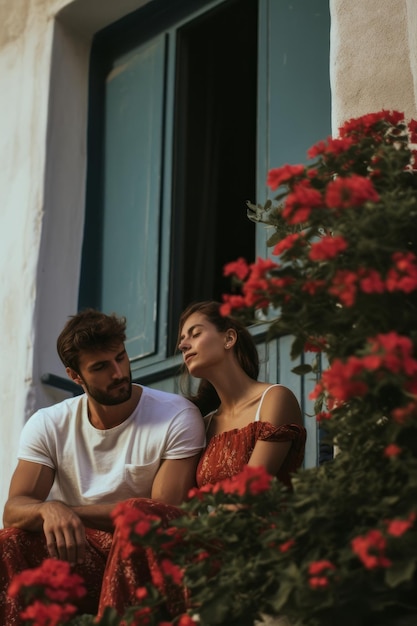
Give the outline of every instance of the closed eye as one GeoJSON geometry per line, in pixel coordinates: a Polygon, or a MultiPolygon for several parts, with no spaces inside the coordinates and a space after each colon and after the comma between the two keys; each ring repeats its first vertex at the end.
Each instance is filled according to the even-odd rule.
{"type": "Polygon", "coordinates": [[[104,364],[102,363],[100,363],[95,365],[90,369],[93,371],[99,371],[103,369],[104,368],[104,364]]]}

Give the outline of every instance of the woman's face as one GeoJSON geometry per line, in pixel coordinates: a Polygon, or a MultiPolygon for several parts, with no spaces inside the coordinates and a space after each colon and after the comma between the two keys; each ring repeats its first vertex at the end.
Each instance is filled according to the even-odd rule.
{"type": "Polygon", "coordinates": [[[197,312],[188,317],[181,328],[179,345],[177,346],[182,353],[184,362],[190,374],[199,378],[207,378],[207,374],[211,367],[217,366],[224,360],[228,341],[227,332],[219,332],[215,326],[202,314],[197,312]]]}

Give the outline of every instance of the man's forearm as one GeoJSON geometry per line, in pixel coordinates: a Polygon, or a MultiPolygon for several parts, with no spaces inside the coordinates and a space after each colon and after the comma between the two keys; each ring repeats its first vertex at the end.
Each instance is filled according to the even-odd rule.
{"type": "Polygon", "coordinates": [[[112,511],[116,505],[116,503],[111,504],[106,504],[88,505],[72,507],[71,508],[80,518],[86,527],[94,528],[100,530],[113,531],[114,527],[111,516],[112,511]]]}
{"type": "Polygon", "coordinates": [[[34,532],[42,530],[43,522],[42,508],[46,503],[43,501],[24,496],[17,496],[7,502],[4,509],[3,522],[5,528],[13,527],[34,532]]]}
{"type": "MultiPolygon", "coordinates": [[[[7,502],[5,506],[3,520],[4,528],[13,527],[34,532],[43,531],[44,515],[42,509],[54,503],[54,501],[42,501],[24,496],[18,496],[7,502]]],[[[100,530],[113,531],[114,528],[111,517],[111,513],[116,503],[111,504],[104,504],[77,506],[74,507],[68,506],[80,519],[86,527],[95,528],[100,530]]],[[[59,503],[65,506],[65,503],[59,503]]]]}

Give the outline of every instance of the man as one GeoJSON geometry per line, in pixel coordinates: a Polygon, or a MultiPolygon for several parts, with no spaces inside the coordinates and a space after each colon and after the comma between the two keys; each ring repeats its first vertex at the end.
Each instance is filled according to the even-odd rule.
{"type": "MultiPolygon", "coordinates": [[[[86,605],[80,607],[80,612],[95,613],[104,577],[108,582],[109,553],[116,554],[111,513],[116,503],[133,498],[152,498],[150,506],[179,504],[186,499],[189,489],[194,486],[198,459],[205,442],[204,424],[199,409],[183,397],[132,383],[130,364],[125,348],[126,319],[89,309],[70,318],[57,340],[57,350],[69,377],[83,388],[84,394],[37,411],[23,427],[18,453],[18,463],[12,478],[3,518],[5,529],[0,531],[0,623],[10,626],[20,623],[18,604],[7,597],[7,588],[13,575],[23,569],[37,567],[47,556],[68,561],[88,580],[89,592],[86,605]]],[[[112,597],[106,589],[106,598],[112,597]]]]}

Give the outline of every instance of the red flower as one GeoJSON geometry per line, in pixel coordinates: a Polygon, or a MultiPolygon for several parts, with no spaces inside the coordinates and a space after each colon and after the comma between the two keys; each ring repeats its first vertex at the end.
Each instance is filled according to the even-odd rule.
{"type": "Polygon", "coordinates": [[[222,491],[226,493],[241,495],[248,493],[253,495],[257,495],[269,489],[272,481],[273,477],[267,473],[263,467],[253,467],[245,465],[241,472],[230,478],[220,481],[214,485],[212,491],[215,493],[222,491]]]}
{"type": "Polygon", "coordinates": [[[380,334],[375,337],[368,340],[368,344],[372,355],[379,355],[380,359],[380,366],[391,372],[404,374],[408,377],[413,378],[417,373],[417,362],[413,357],[413,345],[410,337],[401,336],[394,332],[384,334],[380,334]]]}
{"type": "MultiPolygon", "coordinates": [[[[150,619],[151,609],[150,607],[145,606],[135,611],[134,616],[134,620],[136,621],[130,622],[129,620],[129,624],[133,624],[136,626],[145,626],[151,623],[150,619]]],[[[126,621],[126,626],[127,626],[127,622],[126,621]]]]}
{"type": "Polygon", "coordinates": [[[299,233],[295,233],[289,235],[279,242],[275,246],[272,251],[273,255],[277,256],[281,255],[285,251],[290,249],[298,242],[305,243],[302,237],[299,233]]]}
{"type": "Polygon", "coordinates": [[[417,143],[417,120],[412,120],[408,123],[408,127],[410,135],[410,143],[417,143]]]}
{"type": "Polygon", "coordinates": [[[358,271],[359,282],[359,286],[362,292],[371,294],[372,293],[383,293],[385,290],[385,285],[379,272],[373,269],[361,268],[358,271]]]}
{"type": "Polygon", "coordinates": [[[267,185],[271,190],[275,190],[284,183],[287,183],[294,179],[298,178],[304,174],[305,170],[305,165],[284,165],[283,167],[272,169],[268,172],[267,179],[267,185]]]}
{"type": "MultiPolygon", "coordinates": [[[[320,393],[323,388],[327,390],[330,397],[337,404],[348,400],[353,397],[362,397],[368,392],[368,385],[363,381],[358,378],[364,369],[361,359],[355,357],[351,357],[345,361],[336,358],[332,363],[331,367],[324,371],[322,375],[322,380],[318,387],[320,393]]],[[[316,388],[309,397],[313,400],[316,396],[316,388]]]]}
{"type": "Polygon", "coordinates": [[[321,339],[315,338],[315,339],[308,341],[305,342],[304,347],[304,351],[309,352],[320,352],[324,350],[327,344],[325,339],[321,339]]]}
{"type": "Polygon", "coordinates": [[[185,529],[180,528],[174,527],[163,528],[165,529],[158,529],[162,535],[167,537],[167,541],[161,544],[162,549],[166,551],[173,551],[179,544],[183,544],[186,533],[185,529]]]}
{"type": "Polygon", "coordinates": [[[306,280],[302,286],[302,291],[304,291],[310,295],[315,295],[321,288],[322,290],[326,283],[324,280],[306,280]]]}
{"type": "Polygon", "coordinates": [[[163,559],[161,562],[161,569],[164,575],[168,576],[172,579],[175,584],[181,584],[184,576],[184,571],[178,566],[168,559],[163,559]]]}
{"type": "Polygon", "coordinates": [[[391,561],[385,557],[384,553],[386,545],[386,540],[379,530],[374,529],[369,531],[366,535],[356,537],[351,542],[353,552],[357,555],[367,569],[373,569],[379,567],[387,567],[391,566],[391,561]]]}
{"type": "Polygon", "coordinates": [[[347,178],[337,178],[328,184],[325,195],[325,200],[327,207],[334,209],[345,209],[360,206],[367,202],[377,202],[380,198],[372,183],[368,178],[356,175],[353,175],[347,178]]]}
{"type": "Polygon", "coordinates": [[[406,406],[402,407],[398,407],[392,410],[391,414],[394,420],[400,424],[404,424],[408,419],[417,417],[417,402],[409,402],[406,406]]]}
{"type": "Polygon", "coordinates": [[[310,575],[317,575],[322,573],[323,571],[328,570],[334,570],[335,566],[328,560],[319,560],[321,561],[316,561],[312,562],[309,566],[308,571],[310,575]]]}
{"type": "Polygon", "coordinates": [[[292,193],[287,195],[282,213],[282,217],[290,224],[295,224],[302,223],[308,220],[312,209],[323,206],[323,199],[321,193],[312,187],[309,180],[303,180],[294,186],[292,193]]]}
{"type": "Polygon", "coordinates": [[[321,140],[315,144],[307,150],[307,155],[309,159],[313,159],[317,157],[326,152],[327,146],[326,141],[322,140],[321,140]]]}
{"type": "Polygon", "coordinates": [[[239,257],[236,261],[226,264],[223,269],[223,275],[226,276],[232,275],[236,275],[238,279],[243,280],[246,278],[249,272],[249,265],[243,257],[239,257]]]}
{"type": "Polygon", "coordinates": [[[128,558],[131,554],[135,552],[136,548],[131,541],[131,535],[144,536],[149,533],[154,522],[160,523],[160,518],[142,511],[134,505],[135,500],[127,500],[119,503],[115,506],[112,512],[112,519],[117,530],[120,543],[122,547],[122,554],[124,558],[128,558]]]}
{"type": "Polygon", "coordinates": [[[153,585],[157,588],[163,588],[164,584],[164,577],[162,572],[160,568],[156,565],[151,568],[151,576],[153,585]]]}
{"type": "Polygon", "coordinates": [[[310,577],[309,582],[310,587],[314,589],[321,588],[328,586],[329,582],[328,578],[324,576],[320,577],[310,577]]]}
{"type": "Polygon", "coordinates": [[[291,549],[295,544],[295,540],[290,539],[290,540],[287,541],[279,545],[279,551],[283,553],[284,553],[291,549]]]}
{"type": "Polygon", "coordinates": [[[341,137],[360,135],[364,135],[375,136],[374,129],[381,121],[395,126],[400,122],[404,120],[404,114],[397,111],[380,110],[379,112],[367,114],[357,118],[353,118],[345,122],[339,129],[339,133],[341,137]]]}
{"type": "Polygon", "coordinates": [[[35,626],[58,626],[66,622],[71,619],[77,610],[75,606],[68,604],[63,605],[55,604],[43,604],[40,600],[36,600],[19,614],[23,620],[31,620],[35,626]]]}
{"type": "Polygon", "coordinates": [[[197,626],[197,622],[188,615],[185,614],[181,616],[178,622],[178,626],[197,626]]]}
{"type": "Polygon", "coordinates": [[[334,236],[328,235],[321,238],[321,240],[312,244],[308,257],[314,261],[320,261],[329,260],[337,256],[347,248],[347,241],[341,236],[334,236]]]}
{"type": "Polygon", "coordinates": [[[268,307],[269,301],[267,294],[276,292],[279,284],[275,284],[269,273],[280,266],[270,259],[266,259],[258,258],[257,261],[250,266],[250,274],[246,282],[243,286],[244,297],[245,305],[249,307],[264,308],[268,307]]]}
{"type": "Polygon", "coordinates": [[[338,270],[333,277],[331,286],[329,287],[328,292],[338,298],[341,303],[346,307],[350,307],[354,305],[356,299],[357,287],[357,275],[353,272],[346,270],[338,270]]]}
{"type": "Polygon", "coordinates": [[[322,411],[317,414],[316,417],[317,422],[320,422],[331,419],[332,418],[332,414],[329,412],[322,411]]]}
{"type": "Polygon", "coordinates": [[[203,550],[199,551],[194,557],[194,562],[199,562],[204,561],[208,559],[210,555],[207,551],[203,550]]]}
{"type": "Polygon", "coordinates": [[[392,536],[398,537],[401,536],[408,530],[412,527],[414,523],[417,515],[413,512],[411,512],[407,519],[399,520],[401,519],[393,520],[387,520],[387,533],[392,536]]]}
{"type": "Polygon", "coordinates": [[[133,529],[136,534],[141,536],[145,536],[150,530],[152,526],[151,523],[149,519],[142,519],[135,524],[133,529]]]}
{"type": "Polygon", "coordinates": [[[223,294],[222,297],[223,301],[220,307],[220,314],[226,317],[230,316],[233,312],[233,311],[241,309],[245,307],[246,303],[244,297],[240,295],[233,295],[223,294]]]}
{"type": "Polygon", "coordinates": [[[384,454],[384,456],[389,457],[387,458],[394,457],[395,457],[401,454],[402,450],[402,448],[401,448],[395,444],[389,444],[389,445],[385,447],[384,454]]]}
{"type": "Polygon", "coordinates": [[[387,272],[386,283],[387,290],[391,292],[398,291],[402,291],[408,294],[417,289],[417,258],[413,253],[409,252],[407,253],[397,252],[392,255],[394,266],[387,272]]]}
{"type": "Polygon", "coordinates": [[[349,138],[336,138],[328,137],[327,142],[323,141],[320,141],[311,147],[307,152],[307,156],[311,159],[315,158],[321,155],[325,156],[328,155],[336,156],[345,153],[354,143],[353,139],[349,138]]]}
{"type": "Polygon", "coordinates": [[[258,257],[256,262],[250,266],[251,270],[251,278],[262,278],[266,275],[272,270],[279,267],[279,265],[270,259],[265,259],[258,257]]]}
{"type": "Polygon", "coordinates": [[[71,572],[71,567],[68,562],[50,558],[44,560],[41,565],[37,568],[25,570],[15,576],[9,586],[8,593],[11,597],[16,597],[19,593],[22,587],[41,586],[45,588],[45,595],[50,598],[55,597],[61,601],[73,600],[83,597],[86,593],[83,580],[79,575],[71,572]]]}
{"type": "Polygon", "coordinates": [[[147,591],[146,587],[138,587],[136,590],[135,595],[138,600],[142,600],[146,598],[148,595],[148,589],[147,591]]]}
{"type": "Polygon", "coordinates": [[[309,576],[309,583],[310,587],[315,588],[320,588],[328,586],[329,582],[327,575],[320,575],[336,569],[335,566],[328,560],[321,560],[310,563],[308,570],[309,576]]]}

